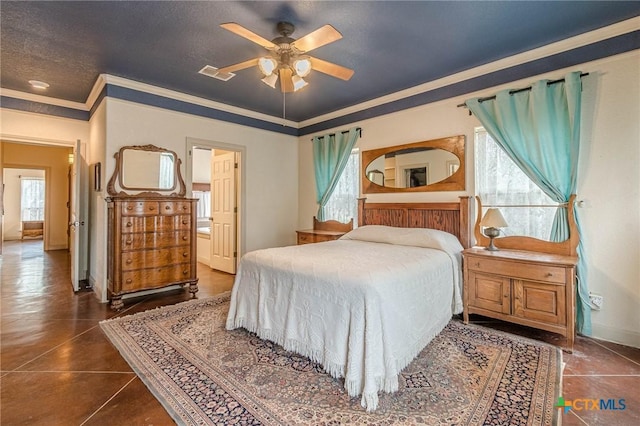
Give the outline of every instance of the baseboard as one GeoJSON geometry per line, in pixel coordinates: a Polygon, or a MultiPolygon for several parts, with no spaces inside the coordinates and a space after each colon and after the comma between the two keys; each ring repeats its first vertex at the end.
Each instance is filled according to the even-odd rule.
{"type": "Polygon", "coordinates": [[[640,348],[640,332],[636,332],[627,330],[623,330],[616,328],[596,323],[592,323],[592,337],[598,339],[633,347],[640,348]]]}

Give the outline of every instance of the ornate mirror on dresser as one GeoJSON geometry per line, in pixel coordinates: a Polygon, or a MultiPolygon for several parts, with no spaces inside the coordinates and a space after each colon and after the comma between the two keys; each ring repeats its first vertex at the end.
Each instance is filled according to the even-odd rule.
{"type": "Polygon", "coordinates": [[[144,290],[157,289],[174,285],[189,285],[189,291],[194,295],[198,290],[196,268],[196,199],[185,198],[186,187],[180,171],[181,161],[174,152],[152,145],[122,147],[114,156],[116,163],[113,174],[107,185],[108,227],[108,263],[107,274],[109,298],[113,309],[121,309],[124,305],[122,296],[144,290]]]}
{"type": "Polygon", "coordinates": [[[465,135],[450,137],[382,148],[362,152],[362,179],[363,193],[381,193],[447,191],[465,191],[465,135]]]}

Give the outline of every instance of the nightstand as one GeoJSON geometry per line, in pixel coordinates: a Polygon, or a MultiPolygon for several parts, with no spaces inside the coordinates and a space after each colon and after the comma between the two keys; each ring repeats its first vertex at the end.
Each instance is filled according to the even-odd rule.
{"type": "Polygon", "coordinates": [[[347,223],[343,223],[331,220],[329,221],[318,221],[315,216],[313,219],[313,229],[296,231],[297,233],[297,245],[335,240],[353,229],[353,218],[347,223]]]}
{"type": "Polygon", "coordinates": [[[315,230],[312,229],[308,230],[297,230],[297,245],[321,242],[335,240],[339,238],[347,232],[341,231],[331,231],[315,230]]]}
{"type": "Polygon", "coordinates": [[[575,333],[575,272],[577,257],[519,250],[509,250],[489,251],[480,246],[463,250],[464,288],[464,322],[468,324],[469,314],[473,313],[557,333],[567,337],[566,349],[572,353],[575,333]]]}

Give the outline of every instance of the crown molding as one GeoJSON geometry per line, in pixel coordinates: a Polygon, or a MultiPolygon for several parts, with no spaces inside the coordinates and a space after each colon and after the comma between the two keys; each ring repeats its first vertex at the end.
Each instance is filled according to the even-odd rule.
{"type": "Polygon", "coordinates": [[[281,118],[245,109],[232,106],[222,103],[209,100],[180,92],[151,85],[107,74],[101,74],[96,82],[87,102],[91,100],[95,101],[105,85],[112,85],[167,98],[226,112],[285,126],[297,129],[299,128],[299,123],[281,118]]]}
{"type": "Polygon", "coordinates": [[[635,17],[618,23],[534,49],[458,73],[397,92],[370,100],[366,102],[309,119],[299,123],[299,127],[302,128],[382,105],[453,84],[478,77],[508,68],[520,65],[601,41],[635,31],[640,27],[640,17],[635,17]]]}
{"type": "Polygon", "coordinates": [[[87,111],[90,109],[83,103],[76,102],[59,99],[31,93],[18,91],[10,89],[0,88],[0,96],[23,100],[33,102],[40,103],[78,110],[87,111]]]}

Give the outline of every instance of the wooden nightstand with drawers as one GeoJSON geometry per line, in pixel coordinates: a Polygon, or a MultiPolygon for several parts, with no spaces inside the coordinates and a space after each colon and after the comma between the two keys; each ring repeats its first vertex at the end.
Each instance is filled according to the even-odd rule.
{"type": "Polygon", "coordinates": [[[464,322],[468,323],[470,314],[474,313],[494,318],[561,334],[567,338],[566,350],[572,351],[575,333],[575,286],[577,257],[518,250],[509,250],[489,251],[480,246],[463,250],[464,266],[464,322]]]}
{"type": "Polygon", "coordinates": [[[313,229],[296,231],[297,235],[297,245],[313,243],[335,240],[339,238],[346,233],[353,229],[353,218],[347,223],[343,223],[333,220],[321,222],[314,217],[313,220],[313,229]]]}

